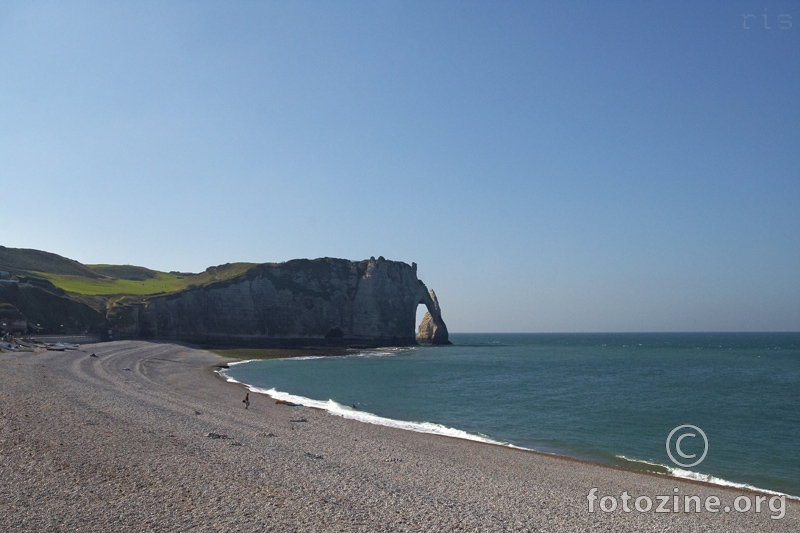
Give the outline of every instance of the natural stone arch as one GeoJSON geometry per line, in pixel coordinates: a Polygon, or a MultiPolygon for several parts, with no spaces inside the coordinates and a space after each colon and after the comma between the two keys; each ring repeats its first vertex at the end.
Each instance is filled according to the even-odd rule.
{"type": "Polygon", "coordinates": [[[444,345],[451,344],[446,326],[441,316],[441,310],[436,296],[433,290],[428,291],[424,284],[420,281],[420,289],[418,292],[418,300],[417,305],[422,304],[426,306],[427,312],[419,326],[419,331],[416,337],[417,342],[421,344],[431,344],[444,345]]]}

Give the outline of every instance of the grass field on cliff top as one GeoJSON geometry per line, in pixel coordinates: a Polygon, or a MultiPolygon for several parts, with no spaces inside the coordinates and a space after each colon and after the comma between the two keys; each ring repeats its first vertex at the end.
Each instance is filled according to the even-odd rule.
{"type": "MultiPolygon", "coordinates": [[[[92,278],[70,275],[31,271],[33,274],[45,278],[57,287],[69,292],[87,295],[117,295],[121,294],[138,295],[144,295],[175,292],[185,289],[193,285],[200,286],[217,281],[223,281],[237,276],[245,272],[255,264],[249,263],[234,263],[211,268],[199,274],[170,273],[151,271],[147,279],[127,279],[110,277],[92,278]]],[[[107,269],[111,265],[93,265],[89,268],[107,269]]]]}

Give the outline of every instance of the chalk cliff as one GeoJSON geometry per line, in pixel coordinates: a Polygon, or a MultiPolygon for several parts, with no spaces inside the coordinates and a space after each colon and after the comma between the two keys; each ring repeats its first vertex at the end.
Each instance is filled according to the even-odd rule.
{"type": "Polygon", "coordinates": [[[416,266],[380,258],[356,262],[332,258],[292,260],[285,263],[256,265],[242,275],[232,279],[161,296],[150,297],[121,306],[113,318],[116,328],[124,335],[146,338],[179,340],[203,344],[257,346],[272,346],[319,343],[368,346],[415,344],[415,325],[416,309],[419,304],[426,305],[433,323],[429,343],[448,344],[447,333],[435,295],[416,277],[416,266]]]}

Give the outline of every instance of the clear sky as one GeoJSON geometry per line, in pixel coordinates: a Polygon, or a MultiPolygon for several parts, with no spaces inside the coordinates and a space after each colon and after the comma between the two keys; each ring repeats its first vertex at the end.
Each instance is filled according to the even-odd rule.
{"type": "Polygon", "coordinates": [[[202,271],[208,266],[237,261],[268,262],[327,256],[359,260],[373,256],[418,263],[420,278],[438,294],[450,331],[717,331],[800,330],[800,2],[672,2],[365,2],[158,2],[2,2],[0,14],[0,245],[48,250],[87,263],[135,264],[162,270],[202,271]]]}

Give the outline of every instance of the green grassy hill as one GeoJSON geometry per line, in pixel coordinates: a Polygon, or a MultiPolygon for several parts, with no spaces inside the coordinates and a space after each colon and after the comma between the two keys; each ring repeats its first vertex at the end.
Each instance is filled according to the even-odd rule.
{"type": "Polygon", "coordinates": [[[52,253],[29,249],[17,249],[0,246],[0,270],[23,275],[33,271],[61,275],[77,276],[92,279],[102,278],[103,274],[95,271],[78,262],[52,253]]]}
{"type": "Polygon", "coordinates": [[[56,287],[70,293],[92,296],[145,295],[176,292],[192,286],[202,286],[210,283],[232,279],[242,274],[255,265],[254,263],[232,263],[209,268],[205,271],[198,274],[173,272],[167,273],[130,265],[84,265],[76,261],[50,253],[36,250],[7,248],[0,246],[0,270],[7,271],[17,276],[30,277],[46,280],[56,287]]]}
{"type": "Polygon", "coordinates": [[[127,265],[116,265],[101,264],[97,265],[85,265],[92,270],[108,277],[113,278],[137,281],[143,281],[155,277],[158,272],[142,267],[127,265]]]}
{"type": "Polygon", "coordinates": [[[54,274],[43,272],[32,272],[32,274],[39,276],[49,281],[58,288],[68,292],[84,295],[120,295],[124,294],[137,295],[144,295],[176,291],[183,288],[181,284],[182,280],[172,275],[158,272],[154,277],[141,281],[137,280],[110,278],[106,277],[100,278],[89,278],[77,276],[54,274]]]}
{"type": "Polygon", "coordinates": [[[20,283],[0,283],[0,306],[5,314],[1,329],[18,328],[24,330],[26,324],[33,324],[45,333],[78,333],[86,331],[104,334],[111,324],[123,325],[127,305],[139,305],[150,296],[176,292],[193,287],[201,287],[214,282],[230,280],[244,274],[256,264],[250,263],[234,263],[211,267],[200,273],[161,272],[138,266],[101,264],[87,265],[50,253],[36,250],[11,248],[0,246],[0,271],[9,273],[2,276],[20,283]]]}
{"type": "MultiPolygon", "coordinates": [[[[146,295],[175,292],[185,289],[191,286],[200,286],[215,282],[234,278],[245,272],[255,264],[248,263],[233,263],[210,268],[199,274],[168,273],[155,271],[149,271],[152,275],[146,278],[141,277],[132,279],[121,278],[114,277],[90,278],[79,276],[56,274],[44,272],[34,272],[32,273],[47,280],[57,287],[69,292],[85,295],[146,295]]],[[[102,272],[125,271],[134,272],[130,269],[148,270],[139,267],[104,265],[102,272]]]]}

